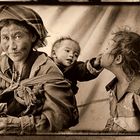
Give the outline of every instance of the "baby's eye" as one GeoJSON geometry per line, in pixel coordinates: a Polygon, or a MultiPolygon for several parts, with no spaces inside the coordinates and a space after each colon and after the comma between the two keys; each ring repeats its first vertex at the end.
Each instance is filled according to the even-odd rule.
{"type": "Polygon", "coordinates": [[[70,52],[70,50],[65,50],[66,52],[70,52]]]}
{"type": "Polygon", "coordinates": [[[75,52],[74,56],[77,57],[80,55],[76,53],[75,52]]]}

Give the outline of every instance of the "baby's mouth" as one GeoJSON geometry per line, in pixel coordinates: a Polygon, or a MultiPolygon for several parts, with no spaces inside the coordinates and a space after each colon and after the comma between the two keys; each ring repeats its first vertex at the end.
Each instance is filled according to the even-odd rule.
{"type": "Polygon", "coordinates": [[[72,59],[67,59],[67,62],[71,64],[73,62],[72,59]]]}

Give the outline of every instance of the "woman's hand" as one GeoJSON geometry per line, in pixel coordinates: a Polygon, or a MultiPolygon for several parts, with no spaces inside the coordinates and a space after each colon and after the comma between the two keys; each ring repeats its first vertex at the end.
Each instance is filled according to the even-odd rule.
{"type": "Polygon", "coordinates": [[[2,92],[1,94],[7,93],[11,91],[13,91],[18,88],[19,84],[18,83],[14,83],[16,84],[11,85],[2,92]]]}
{"type": "Polygon", "coordinates": [[[0,117],[0,134],[20,134],[21,130],[21,122],[19,118],[18,117],[8,116],[6,117],[0,117]]]}
{"type": "Polygon", "coordinates": [[[0,117],[0,134],[5,134],[6,133],[7,123],[7,117],[0,117]]]}

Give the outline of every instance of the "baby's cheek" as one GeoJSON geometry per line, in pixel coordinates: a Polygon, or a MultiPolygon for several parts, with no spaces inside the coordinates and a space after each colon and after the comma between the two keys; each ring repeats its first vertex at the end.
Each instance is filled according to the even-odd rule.
{"type": "Polygon", "coordinates": [[[74,62],[77,61],[78,57],[75,57],[74,60],[74,62]]]}

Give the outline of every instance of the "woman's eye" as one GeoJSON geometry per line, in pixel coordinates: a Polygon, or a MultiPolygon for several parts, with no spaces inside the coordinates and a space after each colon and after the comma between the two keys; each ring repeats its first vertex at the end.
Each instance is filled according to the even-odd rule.
{"type": "Polygon", "coordinates": [[[2,35],[1,40],[9,40],[9,37],[7,36],[3,36],[2,35]]]}
{"type": "Polygon", "coordinates": [[[15,39],[19,39],[23,36],[20,35],[15,35],[15,39]]]}
{"type": "Polygon", "coordinates": [[[19,32],[15,34],[14,37],[15,39],[19,39],[23,37],[25,35],[21,32],[19,32]]]}

